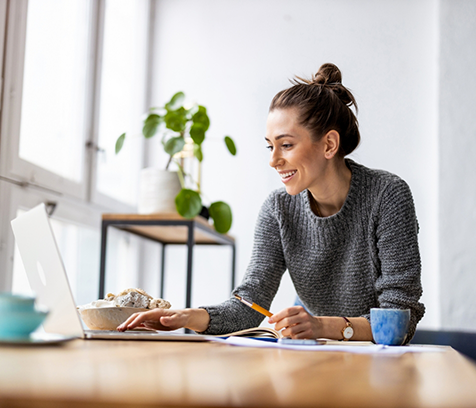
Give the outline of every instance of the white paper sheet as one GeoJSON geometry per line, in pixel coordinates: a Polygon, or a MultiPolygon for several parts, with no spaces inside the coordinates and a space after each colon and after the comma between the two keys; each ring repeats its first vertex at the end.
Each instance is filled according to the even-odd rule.
{"type": "Polygon", "coordinates": [[[349,343],[342,343],[342,345],[313,345],[309,346],[305,345],[286,345],[273,342],[241,337],[234,337],[232,336],[226,339],[217,339],[219,342],[235,346],[267,348],[276,348],[292,350],[317,351],[338,351],[365,354],[375,354],[398,355],[411,352],[442,352],[446,350],[446,347],[413,345],[407,346],[387,346],[371,344],[373,345],[349,345],[349,343]]]}

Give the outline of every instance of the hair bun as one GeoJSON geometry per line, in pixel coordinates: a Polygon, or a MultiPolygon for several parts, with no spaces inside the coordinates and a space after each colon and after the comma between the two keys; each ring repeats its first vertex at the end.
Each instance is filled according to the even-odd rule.
{"type": "Polygon", "coordinates": [[[321,66],[316,74],[312,78],[312,83],[314,84],[325,85],[330,84],[328,85],[342,84],[342,76],[341,72],[337,66],[331,63],[326,63],[321,66]]]}
{"type": "Polygon", "coordinates": [[[292,86],[276,94],[271,103],[269,110],[296,108],[298,112],[298,119],[300,124],[309,130],[313,141],[319,141],[329,130],[335,130],[340,134],[339,156],[343,157],[351,153],[359,145],[360,137],[357,118],[351,108],[353,105],[357,114],[357,105],[352,93],[342,83],[342,74],[338,67],[331,63],[324,63],[310,80],[296,76],[291,80],[292,86]]]}

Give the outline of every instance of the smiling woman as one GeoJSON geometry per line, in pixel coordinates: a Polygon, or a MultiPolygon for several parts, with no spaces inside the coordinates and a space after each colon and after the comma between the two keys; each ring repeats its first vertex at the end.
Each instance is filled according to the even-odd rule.
{"type": "Polygon", "coordinates": [[[344,203],[350,185],[351,173],[343,159],[359,145],[360,137],[357,120],[350,107],[354,105],[357,111],[356,101],[350,91],[342,85],[342,77],[338,68],[332,64],[324,64],[310,80],[296,78],[292,87],[280,92],[273,98],[267,123],[267,135],[268,149],[272,152],[269,165],[277,170],[289,194],[296,195],[307,188],[313,209],[320,216],[325,215],[329,216],[338,212],[344,203]]]}
{"type": "Polygon", "coordinates": [[[315,141],[312,134],[307,128],[300,124],[299,117],[299,111],[295,108],[288,108],[284,109],[273,109],[269,114],[267,124],[267,136],[268,148],[271,152],[270,161],[270,166],[276,169],[284,184],[288,194],[295,195],[306,189],[311,193],[312,204],[319,216],[336,214],[341,207],[347,195],[348,188],[350,184],[351,174],[343,159],[328,160],[337,154],[340,145],[339,140],[339,133],[332,129],[327,134],[315,141]]]}
{"type": "MultiPolygon", "coordinates": [[[[334,64],[324,64],[310,80],[296,78],[291,87],[277,94],[271,104],[267,122],[266,140],[270,151],[270,166],[276,169],[285,187],[272,192],[261,208],[255,232],[253,253],[244,280],[232,293],[268,309],[278,289],[283,273],[288,269],[297,293],[306,307],[294,306],[275,313],[269,320],[285,336],[295,338],[325,338],[349,340],[372,340],[370,308],[410,309],[411,315],[407,343],[412,338],[417,324],[424,314],[425,307],[419,301],[421,294],[421,266],[418,242],[418,227],[412,195],[408,186],[401,178],[385,171],[370,169],[345,157],[358,146],[360,139],[357,119],[351,108],[357,104],[349,90],[343,86],[340,70],[334,64]]],[[[160,311],[132,319],[121,325],[120,330],[144,325],[167,330],[185,327],[208,334],[221,334],[258,326],[263,318],[261,314],[245,306],[234,297],[220,304],[197,309],[160,311]]]]}

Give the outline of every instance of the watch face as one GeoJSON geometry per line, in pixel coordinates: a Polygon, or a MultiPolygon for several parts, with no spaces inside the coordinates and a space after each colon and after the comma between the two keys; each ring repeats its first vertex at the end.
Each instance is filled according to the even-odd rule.
{"type": "Polygon", "coordinates": [[[352,337],[354,332],[352,327],[346,327],[343,333],[344,338],[349,339],[352,337]]]}

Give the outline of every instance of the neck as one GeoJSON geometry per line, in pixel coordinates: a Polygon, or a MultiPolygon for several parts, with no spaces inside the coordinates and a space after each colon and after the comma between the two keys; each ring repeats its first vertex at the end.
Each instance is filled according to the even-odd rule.
{"type": "Polygon", "coordinates": [[[317,216],[327,217],[339,212],[345,201],[350,187],[351,177],[351,172],[345,163],[344,159],[340,159],[331,161],[324,171],[324,173],[318,184],[309,188],[308,190],[314,202],[311,201],[313,211],[317,216]]]}

